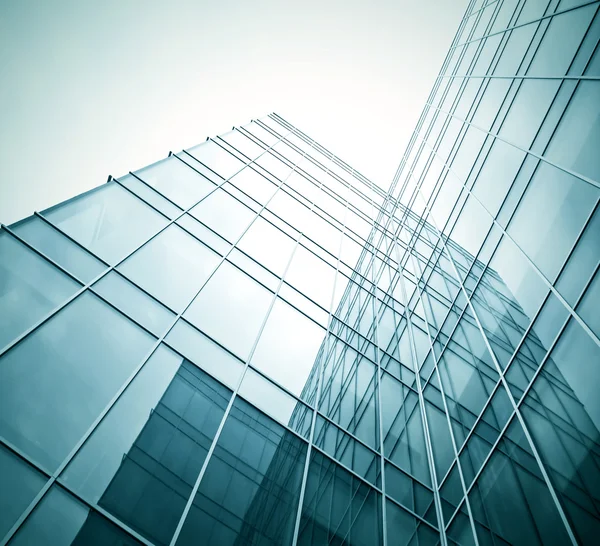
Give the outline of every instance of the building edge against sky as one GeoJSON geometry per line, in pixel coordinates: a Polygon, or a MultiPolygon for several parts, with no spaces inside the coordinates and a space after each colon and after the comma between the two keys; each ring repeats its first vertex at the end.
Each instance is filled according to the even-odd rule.
{"type": "Polygon", "coordinates": [[[384,544],[593,543],[600,532],[599,277],[600,123],[599,2],[471,1],[388,195],[276,114],[236,129],[1,230],[2,279],[0,345],[0,475],[0,532],[10,544],[135,544],[384,544]]]}

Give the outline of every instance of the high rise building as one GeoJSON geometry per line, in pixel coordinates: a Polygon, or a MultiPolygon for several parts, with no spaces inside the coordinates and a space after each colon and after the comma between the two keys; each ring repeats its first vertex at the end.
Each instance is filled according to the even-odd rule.
{"type": "Polygon", "coordinates": [[[0,536],[5,544],[292,545],[595,544],[600,533],[600,210],[600,1],[472,0],[468,8],[390,188],[386,192],[275,113],[124,176],[0,231],[0,536]]]}

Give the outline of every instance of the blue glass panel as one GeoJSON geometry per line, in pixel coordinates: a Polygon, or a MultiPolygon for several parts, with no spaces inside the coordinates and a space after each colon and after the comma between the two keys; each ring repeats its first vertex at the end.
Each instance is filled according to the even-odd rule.
{"type": "Polygon", "coordinates": [[[113,181],[90,192],[45,211],[44,216],[66,233],[96,255],[111,264],[118,262],[167,224],[169,220],[113,181]]]}
{"type": "Polygon", "coordinates": [[[64,302],[80,288],[79,284],[4,231],[0,231],[0,348],[4,346],[32,326],[60,303],[64,302]]]}

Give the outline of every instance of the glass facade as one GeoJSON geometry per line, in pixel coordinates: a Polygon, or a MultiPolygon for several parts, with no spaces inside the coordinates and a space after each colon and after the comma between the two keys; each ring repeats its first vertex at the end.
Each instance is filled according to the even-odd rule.
{"type": "Polygon", "coordinates": [[[301,545],[596,544],[600,535],[600,143],[600,1],[471,0],[390,188],[386,192],[275,113],[120,178],[0,231],[0,537],[2,544],[301,545]]]}

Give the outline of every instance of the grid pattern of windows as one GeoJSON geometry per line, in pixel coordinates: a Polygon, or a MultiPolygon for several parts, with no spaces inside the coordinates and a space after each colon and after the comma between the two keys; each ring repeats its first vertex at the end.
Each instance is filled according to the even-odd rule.
{"type": "Polygon", "coordinates": [[[275,113],[120,178],[0,231],[0,537],[2,544],[291,545],[317,544],[382,545],[593,543],[600,534],[600,340],[599,309],[600,187],[599,2],[472,0],[389,191],[384,191],[275,113]]]}

